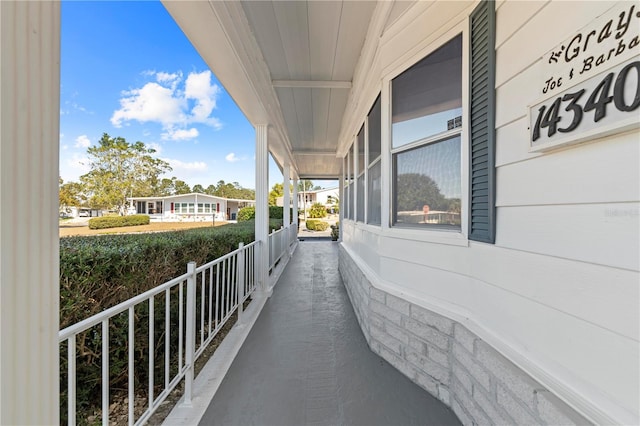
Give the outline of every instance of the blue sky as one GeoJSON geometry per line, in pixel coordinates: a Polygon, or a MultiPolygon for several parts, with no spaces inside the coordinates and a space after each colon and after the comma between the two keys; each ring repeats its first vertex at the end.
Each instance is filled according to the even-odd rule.
{"type": "MultiPolygon", "coordinates": [[[[63,1],[62,6],[60,150],[60,173],[64,181],[77,181],[80,175],[87,172],[86,150],[106,133],[113,137],[121,136],[130,142],[140,141],[157,150],[157,156],[170,163],[173,168],[168,177],[175,176],[191,185],[200,184],[205,187],[221,180],[240,183],[243,187],[255,188],[254,158],[255,154],[254,130],[160,2],[63,1]]],[[[270,166],[270,187],[283,178],[272,160],[270,166]]]]}

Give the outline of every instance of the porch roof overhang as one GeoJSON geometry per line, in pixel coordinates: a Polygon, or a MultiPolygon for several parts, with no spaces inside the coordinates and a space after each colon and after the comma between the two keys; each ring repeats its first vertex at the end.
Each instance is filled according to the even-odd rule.
{"type": "Polygon", "coordinates": [[[286,163],[290,164],[292,175],[302,179],[336,179],[341,175],[340,142],[352,137],[343,127],[345,113],[349,114],[355,76],[367,37],[379,37],[378,26],[386,22],[391,6],[371,1],[178,1],[164,0],[163,4],[253,126],[268,124],[269,150],[281,170],[286,163]]]}

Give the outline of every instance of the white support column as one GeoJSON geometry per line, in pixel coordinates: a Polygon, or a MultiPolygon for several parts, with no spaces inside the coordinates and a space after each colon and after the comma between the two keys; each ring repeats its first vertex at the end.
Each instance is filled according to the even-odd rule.
{"type": "MultiPolygon", "coordinates": [[[[342,243],[344,216],[344,209],[346,204],[344,186],[345,179],[344,178],[344,170],[340,177],[339,182],[339,197],[340,201],[339,208],[339,237],[338,241],[342,243]]],[[[343,164],[347,163],[343,159],[343,164]]]]}
{"type": "Polygon", "coordinates": [[[283,221],[285,227],[289,227],[291,218],[290,213],[290,167],[289,163],[285,163],[283,170],[283,189],[284,193],[283,202],[283,221]]]}
{"type": "Polygon", "coordinates": [[[381,227],[389,230],[391,221],[391,194],[390,194],[392,182],[391,181],[391,155],[390,151],[391,145],[391,117],[390,80],[384,79],[381,94],[381,187],[381,227]]]}
{"type": "Polygon", "coordinates": [[[0,424],[59,424],[59,260],[58,211],[60,75],[60,2],[0,1],[0,61],[2,65],[0,84],[0,201],[3,205],[0,220],[0,424]]]}
{"type": "Polygon", "coordinates": [[[258,255],[256,257],[256,276],[261,290],[270,296],[271,291],[268,287],[268,270],[269,266],[268,223],[269,216],[268,201],[268,125],[256,125],[256,171],[255,175],[256,181],[255,232],[255,238],[259,245],[258,255]]]}
{"type": "Polygon", "coordinates": [[[298,183],[297,176],[294,176],[293,181],[292,179],[293,193],[293,201],[292,216],[296,223],[298,223],[298,183]]]}

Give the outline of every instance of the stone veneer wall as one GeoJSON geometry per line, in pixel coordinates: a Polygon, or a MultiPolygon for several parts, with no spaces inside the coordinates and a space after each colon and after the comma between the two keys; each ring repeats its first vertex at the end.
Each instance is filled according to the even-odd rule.
{"type": "Polygon", "coordinates": [[[339,269],[361,328],[371,349],[420,386],[439,399],[453,410],[464,425],[502,424],[507,425],[525,425],[543,424],[550,425],[591,424],[587,420],[461,324],[378,289],[373,286],[341,244],[339,260],[339,269]]]}

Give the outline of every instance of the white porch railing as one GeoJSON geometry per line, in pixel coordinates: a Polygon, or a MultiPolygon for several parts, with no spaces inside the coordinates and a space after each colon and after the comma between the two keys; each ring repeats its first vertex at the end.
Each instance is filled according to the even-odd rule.
{"type": "Polygon", "coordinates": [[[185,378],[185,405],[191,402],[195,362],[237,309],[240,323],[243,309],[243,303],[257,287],[254,273],[256,241],[245,246],[241,243],[238,249],[209,263],[196,267],[195,261],[188,264],[186,273],[148,291],[60,331],[59,342],[67,347],[67,391],[68,425],[76,425],[76,392],[78,387],[76,364],[78,349],[77,338],[80,334],[83,348],[85,340],[101,340],[100,357],[101,371],[102,425],[109,425],[110,385],[110,347],[109,328],[119,315],[128,315],[128,336],[126,341],[128,370],[128,425],[137,425],[145,423],[181,380],[185,378]],[[145,324],[148,329],[144,338],[148,338],[148,407],[136,420],[135,405],[135,371],[137,359],[135,349],[136,333],[144,332],[145,324]],[[156,375],[163,375],[164,383],[156,396],[154,379],[156,375]],[[155,317],[156,304],[164,305],[164,321],[155,317]],[[162,348],[161,339],[164,344],[164,373],[160,374],[163,366],[155,364],[161,356],[162,348]],[[136,308],[141,309],[148,310],[148,319],[136,314],[136,308]],[[164,326],[154,330],[157,321],[164,326]],[[178,312],[172,311],[172,305],[177,307],[178,312]]]}
{"type": "Polygon", "coordinates": [[[268,235],[269,257],[269,273],[271,273],[273,269],[283,256],[289,251],[291,246],[297,240],[298,226],[297,222],[293,222],[289,227],[282,227],[278,230],[272,230],[272,233],[268,235]]]}

